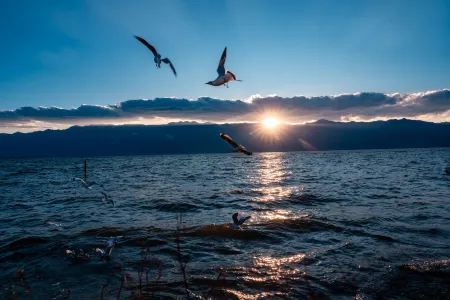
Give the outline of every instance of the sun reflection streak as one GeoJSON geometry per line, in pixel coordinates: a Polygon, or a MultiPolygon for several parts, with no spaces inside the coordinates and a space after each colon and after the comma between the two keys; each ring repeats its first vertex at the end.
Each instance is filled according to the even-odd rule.
{"type": "Polygon", "coordinates": [[[292,181],[294,174],[288,164],[285,153],[262,153],[261,158],[255,172],[252,176],[252,179],[257,187],[251,189],[253,193],[260,195],[259,197],[255,198],[255,201],[260,202],[270,202],[285,199],[304,191],[302,186],[289,186],[288,184],[292,181]]]}
{"type": "Polygon", "coordinates": [[[306,256],[303,252],[295,255],[283,257],[275,258],[277,257],[266,256],[254,257],[253,262],[254,267],[253,267],[248,270],[252,275],[247,275],[242,277],[245,281],[260,282],[264,282],[273,281],[277,282],[281,280],[290,279],[296,279],[304,273],[299,268],[292,266],[302,261],[306,256]]]}
{"type": "Polygon", "coordinates": [[[270,299],[270,297],[281,297],[285,296],[285,293],[278,292],[263,292],[259,293],[256,295],[247,294],[240,291],[229,289],[225,289],[224,291],[234,295],[240,299],[249,300],[266,299],[270,299]]]}
{"type": "Polygon", "coordinates": [[[289,172],[286,172],[284,166],[285,164],[284,153],[262,153],[261,165],[258,167],[259,183],[264,185],[276,183],[280,183],[289,172]]]}

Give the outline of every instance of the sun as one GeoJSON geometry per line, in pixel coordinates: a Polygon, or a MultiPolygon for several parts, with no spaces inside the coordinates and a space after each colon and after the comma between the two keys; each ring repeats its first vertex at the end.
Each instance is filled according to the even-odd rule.
{"type": "Polygon", "coordinates": [[[281,123],[276,119],[272,117],[270,117],[265,119],[264,118],[263,122],[262,122],[265,127],[269,129],[273,129],[275,127],[279,124],[281,123]]]}

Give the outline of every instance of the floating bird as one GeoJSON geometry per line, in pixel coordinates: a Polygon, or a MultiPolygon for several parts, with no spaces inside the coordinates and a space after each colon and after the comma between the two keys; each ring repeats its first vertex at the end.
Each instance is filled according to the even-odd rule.
{"type": "Polygon", "coordinates": [[[102,187],[104,186],[96,182],[90,182],[89,184],[84,181],[83,179],[79,178],[73,178],[73,181],[80,181],[86,189],[90,190],[91,189],[93,185],[98,185],[102,187]]]}
{"type": "Polygon", "coordinates": [[[236,143],[229,135],[222,133],[220,133],[220,136],[234,148],[232,151],[233,152],[241,152],[247,155],[252,155],[252,152],[251,152],[247,150],[243,146],[236,143]]]}
{"type": "Polygon", "coordinates": [[[237,230],[243,229],[239,226],[241,225],[247,220],[251,218],[251,216],[249,216],[238,219],[238,213],[236,213],[232,215],[233,223],[230,224],[230,227],[233,229],[239,229],[237,230]]]}
{"type": "Polygon", "coordinates": [[[90,257],[89,253],[84,251],[84,250],[80,248],[78,249],[69,249],[65,250],[65,254],[68,255],[74,259],[83,259],[88,260],[90,257]]]}
{"type": "Polygon", "coordinates": [[[227,48],[226,46],[225,48],[220,59],[217,71],[218,72],[218,76],[214,81],[210,81],[205,84],[208,84],[214,86],[226,85],[228,89],[228,82],[233,80],[238,81],[243,81],[241,80],[237,80],[235,75],[230,71],[226,71],[225,68],[224,63],[225,65],[227,48]]]}
{"type": "Polygon", "coordinates": [[[176,70],[171,62],[168,58],[161,59],[161,55],[158,53],[156,49],[145,40],[142,38],[138,36],[134,36],[134,37],[146,46],[154,55],[154,62],[156,63],[156,67],[159,68],[160,68],[161,62],[163,62],[170,65],[170,67],[172,70],[175,76],[177,76],[176,70]]]}
{"type": "Polygon", "coordinates": [[[122,236],[118,236],[116,237],[107,239],[103,239],[103,240],[106,244],[106,248],[104,250],[99,248],[96,248],[95,251],[101,254],[102,257],[110,257],[113,250],[116,246],[118,244],[119,238],[123,237],[122,236]]]}
{"type": "Polygon", "coordinates": [[[115,206],[115,204],[113,200],[111,198],[110,200],[106,193],[102,192],[100,193],[105,197],[101,199],[104,201],[102,202],[108,203],[108,202],[112,203],[113,206],[115,206]]]}

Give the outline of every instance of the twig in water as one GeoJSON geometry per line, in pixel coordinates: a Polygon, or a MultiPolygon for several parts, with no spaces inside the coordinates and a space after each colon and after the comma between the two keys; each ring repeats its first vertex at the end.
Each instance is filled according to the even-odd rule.
{"type": "Polygon", "coordinates": [[[120,299],[120,295],[122,290],[124,281],[126,280],[125,278],[125,274],[124,274],[121,281],[120,287],[118,292],[117,299],[118,300],[120,299]]]}
{"type": "Polygon", "coordinates": [[[218,275],[218,276],[215,281],[212,282],[211,287],[208,293],[205,298],[207,299],[211,294],[213,291],[215,287],[214,283],[216,282],[220,282],[219,281],[222,275],[222,271],[220,271],[218,275]]]}
{"type": "Polygon", "coordinates": [[[182,258],[182,256],[180,244],[180,230],[182,218],[180,213],[177,224],[176,239],[175,239],[177,246],[178,260],[180,269],[183,276],[183,278],[187,299],[190,299],[190,295],[188,285],[185,269],[187,263],[183,263],[182,258]]]}

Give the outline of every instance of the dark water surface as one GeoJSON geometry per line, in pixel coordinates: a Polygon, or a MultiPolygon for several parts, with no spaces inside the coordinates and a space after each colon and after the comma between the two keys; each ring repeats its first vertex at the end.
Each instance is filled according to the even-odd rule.
{"type": "Polygon", "coordinates": [[[12,295],[19,295],[21,299],[62,299],[70,293],[70,299],[100,299],[104,283],[103,299],[116,299],[122,281],[121,299],[139,293],[164,298],[186,298],[185,288],[178,261],[177,236],[179,237],[182,259],[187,261],[186,274],[191,297],[207,295],[225,299],[287,298],[292,299],[434,299],[448,299],[450,286],[450,177],[444,174],[443,169],[450,164],[450,149],[431,149],[274,153],[259,153],[249,158],[236,154],[161,156],[104,157],[88,159],[88,179],[103,183],[104,188],[95,186],[90,190],[83,189],[80,182],[71,181],[73,177],[83,177],[83,160],[79,158],[21,159],[0,159],[0,299],[14,299],[12,295]],[[94,248],[104,246],[97,237],[124,236],[109,260],[101,260],[94,248]],[[253,216],[242,231],[233,231],[227,226],[234,211],[253,216]],[[105,191],[117,202],[115,207],[102,203],[100,191],[105,191]],[[90,257],[75,257],[64,253],[68,249],[83,249],[90,257]],[[17,268],[26,270],[24,280],[14,277],[17,268]],[[177,235],[177,218],[182,217],[181,229],[177,235]],[[143,267],[144,271],[139,287],[139,272],[143,267]],[[144,261],[142,249],[150,251],[144,261]],[[51,226],[47,222],[59,223],[61,227],[51,226]]]}

